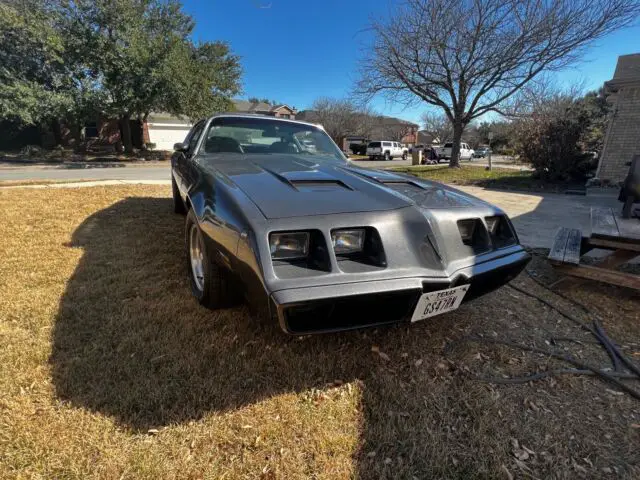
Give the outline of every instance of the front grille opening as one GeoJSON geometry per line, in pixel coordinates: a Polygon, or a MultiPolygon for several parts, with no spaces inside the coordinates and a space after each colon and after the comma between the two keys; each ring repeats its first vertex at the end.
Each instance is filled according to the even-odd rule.
{"type": "Polygon", "coordinates": [[[471,249],[474,254],[478,254],[488,251],[490,248],[490,241],[488,233],[484,226],[483,222],[478,218],[470,219],[459,220],[457,223],[461,237],[462,243],[471,249]]]}
{"type": "Polygon", "coordinates": [[[369,269],[374,269],[385,268],[387,265],[386,257],[380,236],[376,229],[371,227],[354,227],[354,229],[365,229],[365,237],[362,251],[358,252],[343,254],[336,254],[336,259],[341,270],[347,273],[357,273],[368,269],[363,267],[374,267],[369,269]]]}
{"type": "Polygon", "coordinates": [[[492,242],[495,248],[502,248],[516,244],[516,239],[514,231],[510,223],[506,217],[502,215],[498,215],[500,216],[485,217],[485,222],[490,233],[492,242]]]}
{"type": "Polygon", "coordinates": [[[284,318],[287,329],[292,333],[301,334],[316,332],[357,328],[379,324],[398,322],[409,318],[417,302],[420,290],[405,290],[401,291],[351,296],[326,300],[311,301],[304,304],[289,307],[284,309],[284,318]]]}

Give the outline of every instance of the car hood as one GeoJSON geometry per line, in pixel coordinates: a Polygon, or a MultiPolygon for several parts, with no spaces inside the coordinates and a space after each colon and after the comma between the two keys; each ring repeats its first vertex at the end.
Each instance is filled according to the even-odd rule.
{"type": "Polygon", "coordinates": [[[286,154],[248,155],[224,153],[203,158],[203,165],[220,174],[239,187],[255,204],[266,218],[274,219],[301,216],[380,211],[416,206],[427,208],[450,208],[467,207],[485,203],[475,198],[440,184],[386,171],[361,168],[350,162],[341,161],[327,157],[311,158],[307,155],[286,154]]]}

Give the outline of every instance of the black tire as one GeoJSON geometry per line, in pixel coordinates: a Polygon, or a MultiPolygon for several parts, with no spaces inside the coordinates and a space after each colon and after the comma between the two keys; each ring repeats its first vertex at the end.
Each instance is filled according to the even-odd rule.
{"type": "Polygon", "coordinates": [[[375,156],[369,156],[369,160],[372,161],[376,160],[375,159],[375,156]]]}
{"type": "Polygon", "coordinates": [[[384,155],[384,161],[390,161],[391,159],[390,153],[389,152],[385,152],[384,155]]]}
{"type": "Polygon", "coordinates": [[[403,153],[402,158],[402,160],[406,160],[407,158],[407,153],[405,153],[407,152],[403,153]]]}
{"type": "Polygon", "coordinates": [[[174,213],[183,215],[187,213],[186,207],[179,192],[176,182],[172,174],[172,189],[173,199],[174,213]]]}
{"type": "Polygon", "coordinates": [[[201,305],[211,309],[216,309],[228,307],[238,304],[242,301],[242,291],[230,272],[212,260],[207,244],[197,222],[195,214],[190,208],[185,223],[185,242],[187,274],[192,293],[201,305]],[[197,233],[202,256],[203,277],[200,288],[194,276],[194,269],[192,268],[190,243],[192,229],[197,233]]]}

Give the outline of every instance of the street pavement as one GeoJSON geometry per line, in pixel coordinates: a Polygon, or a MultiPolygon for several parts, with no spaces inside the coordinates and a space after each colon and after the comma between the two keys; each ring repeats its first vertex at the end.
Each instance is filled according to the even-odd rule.
{"type": "Polygon", "coordinates": [[[153,164],[112,164],[83,166],[86,164],[70,165],[24,166],[0,166],[0,181],[21,181],[42,180],[46,183],[47,179],[56,181],[65,180],[170,180],[170,162],[157,162],[153,164]]]}

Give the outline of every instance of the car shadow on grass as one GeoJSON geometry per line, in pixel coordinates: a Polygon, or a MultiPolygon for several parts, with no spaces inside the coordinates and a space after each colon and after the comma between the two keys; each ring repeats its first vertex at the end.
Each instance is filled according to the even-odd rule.
{"type": "Polygon", "coordinates": [[[208,414],[230,411],[286,393],[298,394],[314,389],[325,390],[336,384],[354,382],[361,391],[359,414],[361,418],[359,445],[353,457],[362,478],[370,476],[408,477],[429,472],[437,476],[460,476],[467,472],[485,470],[500,449],[498,423],[486,420],[497,416],[497,406],[484,386],[448,374],[447,365],[442,363],[442,348],[448,339],[463,334],[473,323],[473,307],[466,306],[452,314],[435,318],[427,323],[317,336],[295,337],[284,335],[276,324],[253,320],[245,307],[212,312],[198,305],[192,298],[188,286],[183,245],[183,217],[171,214],[170,198],[127,198],[87,218],[75,231],[69,248],[81,248],[84,252],[63,294],[55,323],[51,360],[56,395],[76,406],[111,417],[124,429],[135,432],[198,420],[208,414]],[[452,450],[462,453],[457,459],[450,459],[452,450]]]}

